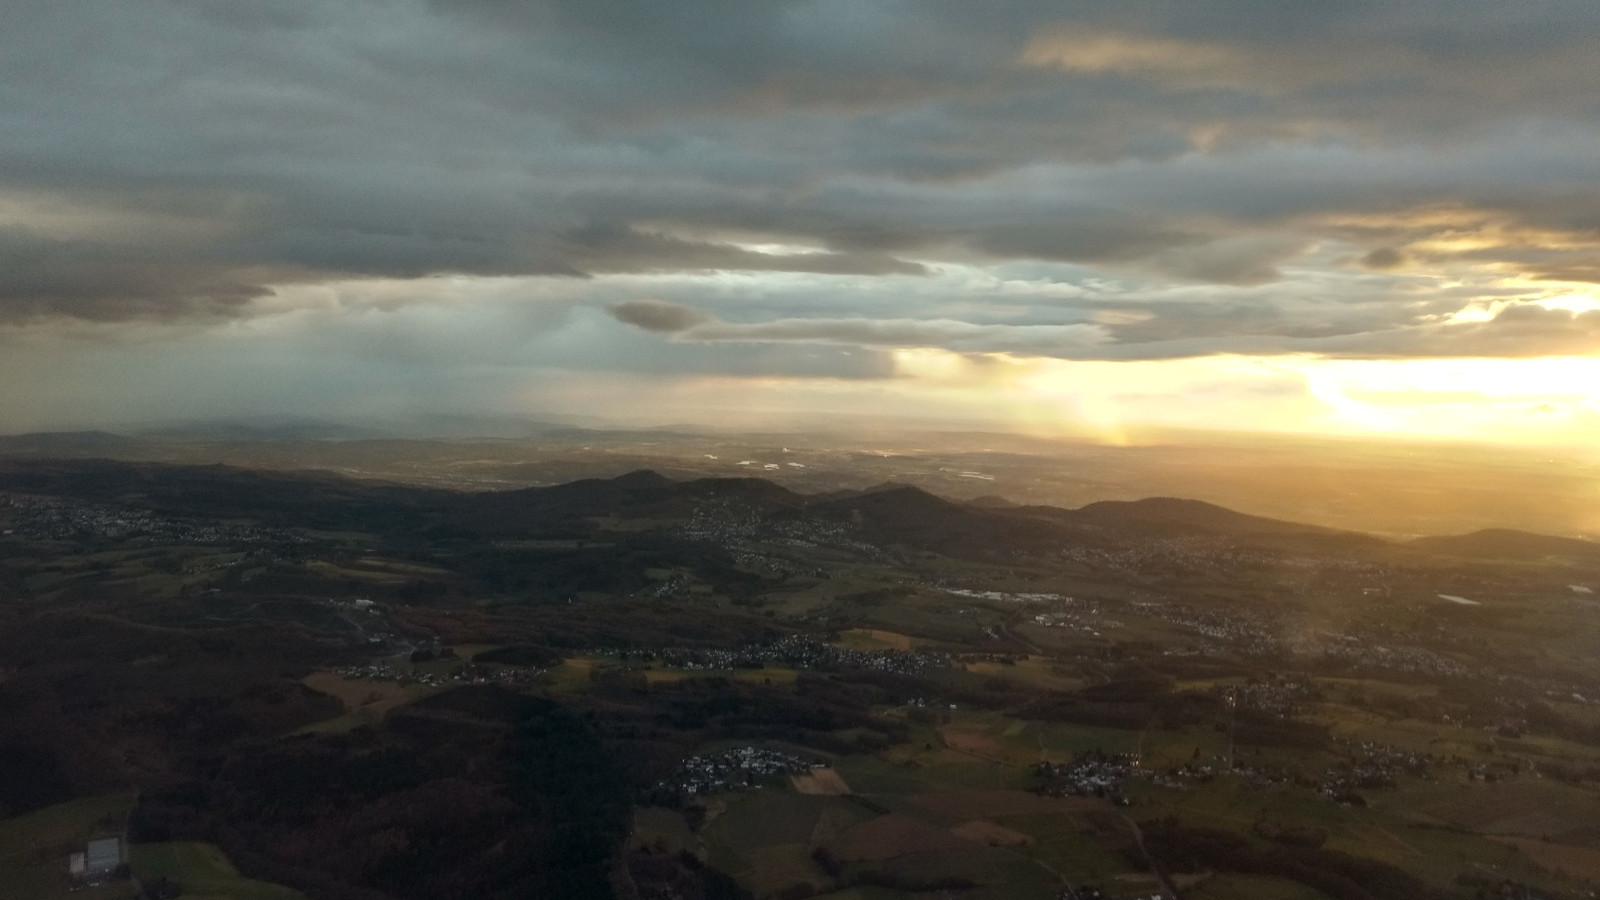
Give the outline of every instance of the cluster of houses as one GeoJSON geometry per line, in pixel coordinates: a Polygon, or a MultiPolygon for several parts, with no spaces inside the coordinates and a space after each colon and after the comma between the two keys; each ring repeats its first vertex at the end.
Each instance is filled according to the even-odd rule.
{"type": "MultiPolygon", "coordinates": [[[[1053,561],[1073,563],[1129,575],[1148,575],[1151,571],[1162,570],[1177,572],[1212,572],[1257,571],[1263,567],[1279,568],[1300,562],[1277,555],[1219,543],[1211,539],[1168,539],[1148,541],[1111,548],[1076,545],[1063,546],[1049,556],[1053,561]]],[[[1318,559],[1314,563],[1320,567],[1339,566],[1339,561],[1318,559]]]]}
{"type": "Polygon", "coordinates": [[[1339,661],[1362,668],[1387,670],[1406,674],[1451,677],[1465,677],[1473,674],[1470,669],[1455,660],[1420,646],[1390,645],[1345,634],[1332,635],[1317,648],[1325,659],[1339,661]]]}
{"type": "Polygon", "coordinates": [[[955,596],[972,599],[1011,604],[1032,604],[1041,603],[1064,604],[1072,602],[1074,598],[1056,593],[1032,592],[1013,592],[959,588],[942,588],[942,592],[955,596]]]}
{"type": "Polygon", "coordinates": [[[657,784],[651,792],[657,796],[701,796],[732,791],[750,790],[792,774],[800,774],[827,767],[825,763],[804,758],[788,752],[753,746],[742,746],[715,753],[693,756],[685,760],[675,773],[657,784]]]}
{"type": "Polygon", "coordinates": [[[1315,696],[1315,688],[1304,678],[1293,676],[1283,677],[1272,677],[1264,681],[1254,681],[1225,690],[1239,708],[1253,710],[1284,718],[1292,717],[1299,704],[1315,696]]]}
{"type": "Polygon", "coordinates": [[[731,649],[703,648],[670,648],[594,650],[595,655],[611,655],[623,660],[651,662],[669,668],[696,671],[722,671],[744,668],[762,668],[769,665],[804,670],[869,670],[909,674],[917,674],[950,667],[951,659],[948,654],[929,651],[863,650],[839,647],[801,635],[789,635],[767,644],[753,644],[731,649]]]}
{"type": "Polygon", "coordinates": [[[508,686],[519,686],[531,684],[546,670],[513,666],[485,666],[464,662],[448,671],[433,671],[398,667],[384,661],[367,665],[353,665],[333,669],[335,673],[347,679],[394,682],[402,685],[417,684],[433,687],[442,687],[472,684],[498,684],[508,686]]]}
{"type": "Polygon", "coordinates": [[[825,567],[799,563],[786,557],[745,548],[740,548],[733,551],[734,560],[741,568],[771,577],[785,577],[796,576],[818,578],[827,578],[831,576],[825,567]]]}
{"type": "Polygon", "coordinates": [[[1435,756],[1371,742],[1359,742],[1350,744],[1348,759],[1326,770],[1323,774],[1317,788],[1319,794],[1336,802],[1364,805],[1358,790],[1395,789],[1401,776],[1425,777],[1431,765],[1439,761],[1435,756]]]}
{"type": "Polygon", "coordinates": [[[1114,754],[1092,749],[1080,754],[1069,762],[1057,763],[1042,761],[1034,765],[1033,773],[1045,780],[1038,788],[1038,792],[1047,796],[1078,796],[1107,798],[1121,806],[1128,803],[1122,792],[1122,785],[1138,771],[1138,758],[1131,754],[1114,754]]]}
{"type": "Polygon", "coordinates": [[[1143,611],[1206,639],[1209,643],[1199,651],[1203,657],[1229,651],[1255,657],[1278,658],[1290,656],[1311,657],[1352,667],[1438,677],[1464,677],[1473,674],[1472,670],[1454,659],[1421,646],[1380,641],[1370,635],[1360,636],[1338,633],[1297,634],[1288,641],[1282,636],[1289,633],[1269,617],[1246,610],[1223,610],[1144,602],[1135,602],[1143,611]]]}
{"type": "Polygon", "coordinates": [[[1420,752],[1378,743],[1339,741],[1346,749],[1347,759],[1314,776],[1266,763],[1229,764],[1225,759],[1195,760],[1158,770],[1140,766],[1136,755],[1088,751],[1066,763],[1042,762],[1035,764],[1032,772],[1043,781],[1034,789],[1045,796],[1076,796],[1105,798],[1120,805],[1128,804],[1122,788],[1129,779],[1138,779],[1157,786],[1180,789],[1193,784],[1208,782],[1225,773],[1261,788],[1292,783],[1312,789],[1329,801],[1349,805],[1366,806],[1362,791],[1395,789],[1402,777],[1427,778],[1437,766],[1456,766],[1470,780],[1498,781],[1517,777],[1523,769],[1516,761],[1498,760],[1486,762],[1420,752]]]}
{"type": "Polygon", "coordinates": [[[1283,649],[1277,637],[1278,629],[1264,617],[1244,610],[1208,609],[1174,605],[1156,608],[1156,614],[1165,621],[1216,642],[1211,652],[1226,650],[1252,656],[1279,656],[1283,649]]]}
{"type": "Polygon", "coordinates": [[[1469,781],[1501,782],[1513,779],[1523,772],[1522,764],[1512,760],[1493,760],[1495,761],[1463,763],[1463,769],[1469,781]]]}
{"type": "Polygon", "coordinates": [[[1255,788],[1291,783],[1297,781],[1295,772],[1283,767],[1259,761],[1231,763],[1220,757],[1212,757],[1216,766],[1197,759],[1166,770],[1152,779],[1153,783],[1171,787],[1180,786],[1187,782],[1207,783],[1225,771],[1255,788]]]}
{"type": "Polygon", "coordinates": [[[1103,618],[1100,614],[1097,604],[1089,604],[1080,608],[1072,608],[1036,614],[1031,620],[1033,624],[1043,627],[1066,629],[1099,638],[1101,631],[1123,627],[1123,623],[1119,620],[1103,618]]]}
{"type": "Polygon", "coordinates": [[[158,541],[189,544],[299,542],[303,539],[284,531],[234,523],[197,522],[162,517],[146,510],[126,509],[88,504],[67,503],[12,495],[0,495],[0,507],[6,507],[11,524],[7,530],[18,536],[37,539],[56,540],[90,537],[118,539],[143,537],[158,541]]]}
{"type": "Polygon", "coordinates": [[[1366,805],[1360,791],[1396,788],[1400,778],[1406,776],[1426,778],[1431,767],[1448,761],[1438,756],[1371,742],[1352,742],[1336,739],[1336,743],[1345,746],[1347,758],[1316,776],[1264,762],[1210,765],[1197,760],[1149,776],[1153,784],[1170,787],[1180,787],[1186,782],[1206,782],[1224,772],[1260,788],[1291,783],[1313,789],[1321,796],[1336,803],[1351,805],[1366,805]]]}
{"type": "Polygon", "coordinates": [[[847,524],[836,520],[806,517],[773,518],[745,503],[729,498],[710,498],[700,502],[677,531],[685,539],[717,544],[733,553],[743,566],[746,557],[757,563],[792,566],[792,562],[761,552],[757,545],[762,544],[807,549],[826,547],[843,550],[873,558],[884,555],[880,547],[854,538],[847,524]]]}

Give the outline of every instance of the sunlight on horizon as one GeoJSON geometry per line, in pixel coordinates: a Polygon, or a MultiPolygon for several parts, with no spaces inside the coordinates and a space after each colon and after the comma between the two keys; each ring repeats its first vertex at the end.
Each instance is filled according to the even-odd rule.
{"type": "Polygon", "coordinates": [[[1140,429],[1169,427],[1414,440],[1451,440],[1528,445],[1578,445],[1600,436],[1600,357],[1556,357],[1525,359],[1328,359],[1305,356],[1260,357],[1219,356],[1147,361],[1076,361],[1000,355],[970,356],[940,350],[920,349],[896,352],[897,374],[925,389],[982,394],[1021,431],[1081,436],[1116,446],[1131,443],[1140,429]]]}

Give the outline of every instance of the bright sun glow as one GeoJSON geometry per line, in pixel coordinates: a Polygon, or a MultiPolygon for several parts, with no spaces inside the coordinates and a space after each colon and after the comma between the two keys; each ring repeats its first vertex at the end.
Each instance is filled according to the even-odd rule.
{"type": "Polygon", "coordinates": [[[1309,357],[1218,357],[1132,362],[1076,361],[996,355],[968,356],[940,350],[919,349],[896,353],[897,375],[923,389],[954,398],[966,393],[981,395],[1023,431],[1087,436],[1113,445],[1131,442],[1142,428],[1163,427],[1435,439],[1460,439],[1512,443],[1578,443],[1600,436],[1600,358],[1384,360],[1328,360],[1309,357]]]}

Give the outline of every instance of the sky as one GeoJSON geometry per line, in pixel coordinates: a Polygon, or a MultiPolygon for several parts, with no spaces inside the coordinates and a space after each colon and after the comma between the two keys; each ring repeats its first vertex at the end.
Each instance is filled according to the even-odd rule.
{"type": "Polygon", "coordinates": [[[1227,0],[752,2],[748,0],[277,0],[8,0],[0,40],[0,431],[87,428],[248,416],[393,419],[450,413],[763,428],[855,421],[932,423],[1125,443],[1164,428],[1578,445],[1600,438],[1600,5],[1590,0],[1325,0],[1227,0]]]}

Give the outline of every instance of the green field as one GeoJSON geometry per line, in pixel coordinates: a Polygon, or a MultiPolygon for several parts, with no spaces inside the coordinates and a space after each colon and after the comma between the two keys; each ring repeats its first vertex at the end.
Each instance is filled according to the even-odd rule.
{"type": "MultiPolygon", "coordinates": [[[[134,794],[128,792],[81,799],[0,821],[0,897],[33,900],[88,898],[95,900],[130,900],[138,895],[134,880],[116,882],[86,893],[70,891],[66,875],[68,854],[82,850],[86,842],[99,832],[120,832],[134,801],[134,794]]],[[[136,880],[165,876],[183,887],[184,897],[196,900],[305,900],[298,891],[242,877],[218,848],[209,844],[191,843],[134,844],[130,849],[130,864],[136,880]]]]}
{"type": "Polygon", "coordinates": [[[183,890],[183,897],[193,900],[305,900],[304,895],[291,889],[241,876],[221,850],[212,844],[189,842],[134,844],[131,861],[134,874],[141,879],[165,877],[178,884],[183,890]]]}
{"type": "MultiPolygon", "coordinates": [[[[974,882],[974,897],[1045,897],[1058,882],[1104,884],[1113,896],[1148,896],[1151,887],[1126,855],[1129,836],[1108,804],[1099,812],[1019,812],[1000,799],[1032,784],[1031,765],[1042,756],[1059,761],[1094,747],[1120,753],[1141,750],[1146,764],[1167,767],[1198,757],[1214,761],[1225,751],[1226,735],[1213,729],[1135,731],[1021,720],[989,711],[939,710],[937,723],[909,723],[908,741],[877,754],[838,756],[834,766],[861,799],[800,797],[778,787],[721,799],[726,809],[703,830],[712,863],[764,898],[804,882],[819,890],[840,881],[821,881],[810,854],[815,848],[851,846],[850,822],[875,820],[874,807],[948,834],[979,820],[1027,837],[1021,845],[948,847],[930,855],[895,850],[888,858],[847,865],[843,885],[862,871],[915,884],[916,877],[942,874],[974,882]],[[835,812],[833,826],[825,831],[819,808],[835,812]]],[[[1555,888],[1568,886],[1551,879],[1517,849],[1468,830],[1486,827],[1529,835],[1552,834],[1583,844],[1585,812],[1594,810],[1594,791],[1544,780],[1524,779],[1493,786],[1404,778],[1397,790],[1371,791],[1367,809],[1332,803],[1309,787],[1285,783],[1262,786],[1241,775],[1222,775],[1172,788],[1135,780],[1128,785],[1134,818],[1147,823],[1168,816],[1187,825],[1250,835],[1260,821],[1323,831],[1327,849],[1394,865],[1436,885],[1452,885],[1461,872],[1489,872],[1555,888]]],[[[1319,900],[1325,895],[1295,882],[1251,875],[1220,874],[1196,883],[1191,894],[1204,900],[1239,898],[1319,900]]],[[[1338,754],[1249,747],[1240,749],[1241,764],[1279,764],[1293,760],[1312,769],[1336,762],[1338,754]]],[[[1429,729],[1449,733],[1457,729],[1412,721],[1404,726],[1422,744],[1429,729]]]]}
{"type": "MultiPolygon", "coordinates": [[[[84,896],[69,891],[66,874],[69,853],[83,850],[87,841],[101,830],[120,831],[134,800],[134,794],[126,792],[93,797],[48,807],[0,821],[0,897],[39,900],[84,896]]],[[[93,896],[98,900],[119,900],[136,896],[132,883],[117,883],[98,890],[93,896]]]]}
{"type": "MultiPolygon", "coordinates": [[[[1040,726],[990,714],[968,713],[955,716],[957,726],[990,742],[1001,759],[1013,755],[1019,762],[987,760],[939,745],[933,728],[919,730],[915,752],[899,747],[887,754],[840,756],[834,764],[858,798],[801,796],[777,786],[713,799],[713,815],[701,831],[711,865],[732,876],[758,897],[771,897],[804,883],[823,890],[865,877],[913,887],[948,880],[976,885],[968,897],[1051,899],[1065,879],[1079,883],[1115,877],[1141,877],[1119,851],[1127,836],[1121,828],[1100,829],[1079,816],[1087,800],[1048,800],[1022,791],[1028,780],[1026,764],[1038,758],[1040,726]],[[832,877],[812,857],[819,847],[849,859],[839,880],[832,877]],[[994,846],[967,833],[975,823],[1014,835],[1017,842],[994,846]]],[[[1051,728],[1046,743],[1092,746],[1113,736],[1095,728],[1071,737],[1064,728],[1051,728]]],[[[916,892],[874,890],[860,896],[909,897],[916,892]]]]}

